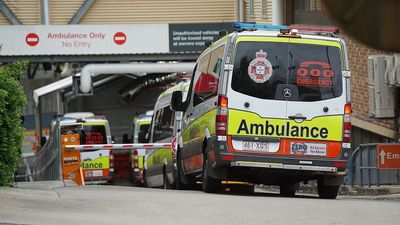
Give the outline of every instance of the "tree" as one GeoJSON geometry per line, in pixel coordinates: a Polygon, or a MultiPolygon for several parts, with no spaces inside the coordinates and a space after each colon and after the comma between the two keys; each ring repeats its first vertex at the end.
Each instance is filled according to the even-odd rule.
{"type": "Polygon", "coordinates": [[[28,62],[20,61],[4,65],[0,65],[0,186],[10,185],[13,179],[13,175],[18,165],[18,159],[21,153],[22,142],[23,138],[23,131],[21,121],[21,112],[26,103],[26,97],[23,89],[19,81],[23,75],[28,62]]]}

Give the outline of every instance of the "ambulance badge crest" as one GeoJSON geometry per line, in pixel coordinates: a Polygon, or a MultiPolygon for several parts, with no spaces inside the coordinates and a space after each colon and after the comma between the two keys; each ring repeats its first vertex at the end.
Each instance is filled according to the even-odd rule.
{"type": "Polygon", "coordinates": [[[267,55],[267,53],[262,50],[258,51],[260,52],[256,52],[256,58],[251,61],[248,67],[248,73],[250,77],[254,82],[259,83],[263,83],[269,80],[271,77],[273,71],[272,64],[266,59],[267,55]]]}

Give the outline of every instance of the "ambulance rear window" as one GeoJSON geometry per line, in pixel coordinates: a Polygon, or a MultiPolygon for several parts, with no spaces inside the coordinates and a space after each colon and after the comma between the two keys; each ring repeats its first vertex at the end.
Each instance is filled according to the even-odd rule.
{"type": "Polygon", "coordinates": [[[319,101],[338,97],[342,95],[342,85],[341,62],[340,52],[339,48],[331,46],[291,43],[253,42],[239,42],[236,48],[236,52],[232,82],[232,89],[238,92],[254,97],[264,99],[298,101],[319,101]],[[293,95],[289,98],[285,97],[283,91],[286,87],[290,88],[293,95]]]}
{"type": "Polygon", "coordinates": [[[107,144],[107,140],[105,126],[101,125],[84,125],[83,128],[81,140],[81,144],[107,144]]]}

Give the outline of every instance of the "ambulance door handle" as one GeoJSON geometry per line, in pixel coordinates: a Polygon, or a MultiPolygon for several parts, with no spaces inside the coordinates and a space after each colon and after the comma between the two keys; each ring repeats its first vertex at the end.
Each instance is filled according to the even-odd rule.
{"type": "Polygon", "coordinates": [[[299,116],[295,115],[296,116],[290,116],[287,118],[294,120],[306,120],[307,118],[303,116],[299,116]]]}

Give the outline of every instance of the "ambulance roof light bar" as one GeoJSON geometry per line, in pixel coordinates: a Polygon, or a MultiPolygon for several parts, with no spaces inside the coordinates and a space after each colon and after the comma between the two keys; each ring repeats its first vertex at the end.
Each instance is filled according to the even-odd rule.
{"type": "Polygon", "coordinates": [[[233,26],[234,29],[260,29],[273,30],[288,29],[288,27],[287,26],[279,25],[261,24],[249,23],[234,23],[233,26]]]}
{"type": "Polygon", "coordinates": [[[319,32],[331,33],[336,34],[340,33],[340,29],[336,27],[326,27],[310,26],[306,26],[293,25],[289,26],[289,29],[297,29],[299,31],[319,32]]]}

